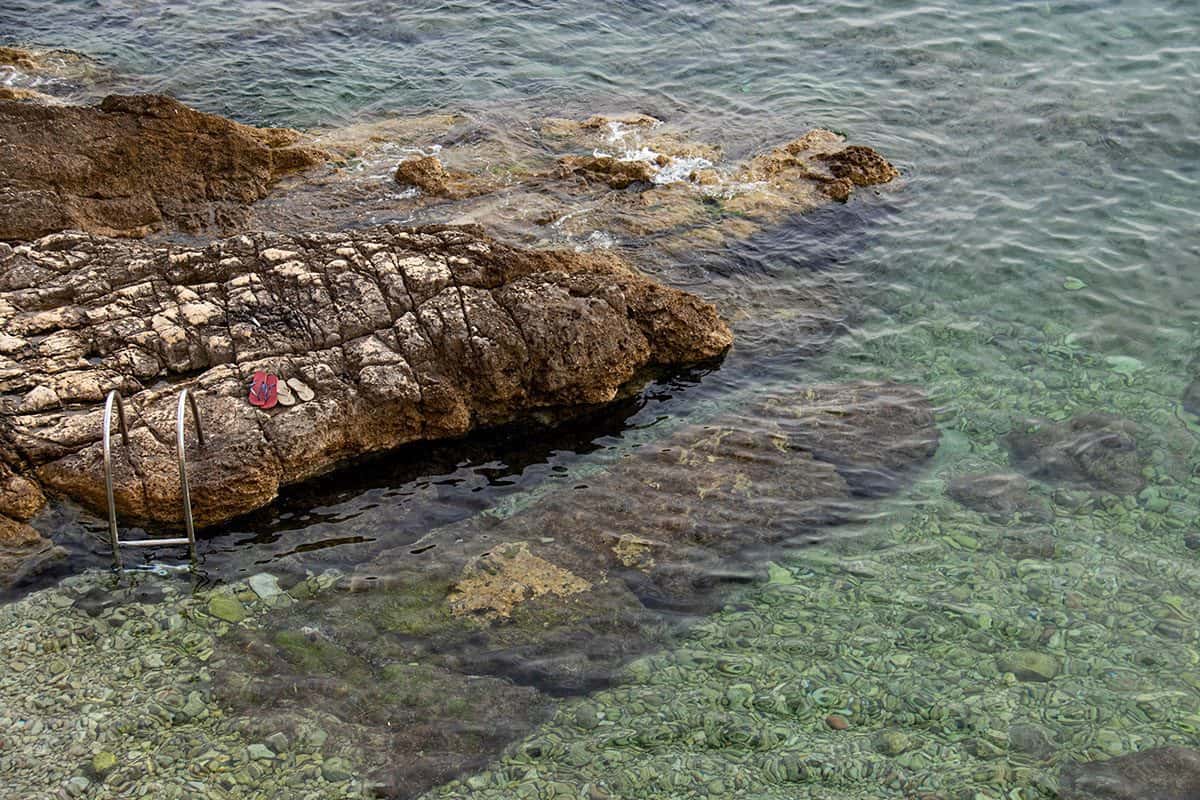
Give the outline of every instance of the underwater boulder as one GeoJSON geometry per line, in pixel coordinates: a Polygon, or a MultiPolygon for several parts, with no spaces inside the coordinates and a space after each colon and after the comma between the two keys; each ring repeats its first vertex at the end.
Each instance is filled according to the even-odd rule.
{"type": "Polygon", "coordinates": [[[928,398],[916,387],[890,382],[860,382],[802,387],[795,392],[775,397],[764,403],[762,413],[777,421],[793,449],[811,453],[816,459],[833,465],[856,493],[872,495],[894,491],[903,481],[908,469],[925,461],[936,452],[940,436],[928,398]]]}
{"type": "Polygon", "coordinates": [[[1160,747],[1105,760],[1068,764],[1061,772],[1059,797],[1064,800],[1185,800],[1200,798],[1200,750],[1183,747],[1160,747]]]}
{"type": "Polygon", "coordinates": [[[958,503],[991,518],[999,520],[1007,519],[1018,513],[1027,520],[1045,522],[1054,518],[1048,499],[1031,494],[1028,480],[1024,476],[1014,473],[988,473],[955,476],[947,486],[946,493],[958,503]]]}
{"type": "Polygon", "coordinates": [[[1015,427],[1004,439],[1014,465],[1036,479],[1122,494],[1134,494],[1144,487],[1143,469],[1145,464],[1137,442],[1142,433],[1136,423],[1118,416],[1102,413],[1090,413],[1076,416],[1061,422],[1032,422],[1015,427]]]}

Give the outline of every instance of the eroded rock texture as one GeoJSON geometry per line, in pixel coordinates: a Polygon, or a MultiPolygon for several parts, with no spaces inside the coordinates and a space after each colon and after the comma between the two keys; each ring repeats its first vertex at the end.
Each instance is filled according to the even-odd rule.
{"type": "Polygon", "coordinates": [[[470,228],[379,229],[296,236],[256,234],[227,239],[197,250],[65,233],[5,251],[0,258],[0,447],[5,463],[49,489],[103,510],[101,423],[104,395],[116,387],[127,399],[131,445],[116,444],[116,501],[123,517],[172,522],[181,516],[174,448],[174,400],[185,385],[195,393],[211,440],[206,448],[191,446],[189,476],[198,524],[218,522],[269,503],[281,486],[309,478],[347,459],[419,440],[459,436],[475,428],[610,401],[642,368],[703,360],[721,354],[732,342],[729,331],[708,303],[639,276],[614,256],[511,249],[470,228]],[[288,404],[265,412],[247,404],[247,387],[255,369],[289,378],[288,404]]]}
{"type": "Polygon", "coordinates": [[[191,109],[164,96],[112,96],[93,107],[33,104],[0,98],[0,227],[0,240],[27,240],[72,227],[104,235],[142,236],[167,224],[189,230],[242,221],[246,205],[260,198],[278,177],[323,162],[323,153],[296,145],[300,135],[283,129],[257,129],[191,109]]]}

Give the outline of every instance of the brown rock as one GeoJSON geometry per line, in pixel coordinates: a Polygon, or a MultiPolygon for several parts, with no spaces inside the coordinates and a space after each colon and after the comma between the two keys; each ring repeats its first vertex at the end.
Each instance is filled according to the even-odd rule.
{"type": "Polygon", "coordinates": [[[635,183],[651,183],[657,170],[656,165],[648,161],[628,161],[605,155],[591,155],[587,156],[565,156],[559,160],[559,176],[564,177],[570,175],[578,175],[590,181],[606,183],[613,189],[624,189],[635,183]]]}
{"type": "Polygon", "coordinates": [[[4,46],[0,46],[0,65],[11,66],[31,73],[39,68],[39,60],[35,53],[19,48],[4,46]]]}
{"type": "Polygon", "coordinates": [[[100,435],[103,397],[114,387],[123,390],[130,417],[130,446],[115,442],[116,501],[123,517],[172,522],[181,518],[173,441],[175,393],[187,385],[197,397],[211,440],[207,449],[191,448],[189,475],[197,522],[209,525],[271,502],[280,486],[310,478],[349,458],[415,441],[462,435],[471,429],[611,401],[645,366],[691,362],[720,355],[732,337],[709,304],[641,277],[614,256],[516,250],[484,237],[476,229],[383,227],[345,233],[290,236],[257,234],[215,242],[201,251],[62,233],[13,249],[0,264],[0,320],[7,334],[0,342],[0,455],[51,489],[102,512],[104,505],[100,435]],[[263,413],[246,403],[246,384],[258,368],[283,376],[304,402],[263,413]]]}
{"type": "Polygon", "coordinates": [[[590,583],[569,571],[531,553],[527,542],[507,542],[496,545],[468,562],[448,598],[451,613],[456,616],[471,615],[496,618],[508,618],[518,604],[547,594],[562,598],[590,589],[590,583]]]}
{"type": "Polygon", "coordinates": [[[852,145],[831,153],[819,153],[814,156],[817,160],[825,163],[835,178],[849,181],[856,186],[865,186],[886,183],[898,177],[900,173],[876,151],[869,147],[858,145],[852,145]]]}
{"type": "Polygon", "coordinates": [[[436,155],[404,160],[397,167],[394,178],[398,183],[417,187],[427,196],[454,199],[463,199],[490,191],[495,188],[490,180],[463,172],[446,170],[436,155]]]}
{"type": "Polygon", "coordinates": [[[425,192],[435,196],[444,195],[447,191],[448,176],[439,159],[435,155],[403,160],[397,167],[394,178],[398,183],[415,186],[425,192]]]}
{"type": "Polygon", "coordinates": [[[247,205],[262,197],[281,175],[311,167],[323,161],[323,154],[295,146],[299,135],[289,131],[256,129],[191,109],[165,96],[111,96],[95,107],[51,106],[0,100],[0,203],[7,211],[0,219],[0,240],[26,240],[71,227],[103,235],[140,236],[168,224],[189,230],[238,222],[247,205]]]}
{"type": "Polygon", "coordinates": [[[849,722],[843,717],[839,715],[830,715],[825,718],[826,725],[831,729],[840,731],[848,729],[850,726],[849,722]]]}
{"type": "Polygon", "coordinates": [[[39,572],[66,555],[65,551],[44,538],[31,526],[0,515],[0,589],[7,588],[26,578],[39,572]]]}
{"type": "Polygon", "coordinates": [[[24,477],[14,474],[7,465],[0,463],[0,515],[6,516],[18,521],[27,521],[33,518],[45,503],[45,497],[35,483],[24,477]]]}

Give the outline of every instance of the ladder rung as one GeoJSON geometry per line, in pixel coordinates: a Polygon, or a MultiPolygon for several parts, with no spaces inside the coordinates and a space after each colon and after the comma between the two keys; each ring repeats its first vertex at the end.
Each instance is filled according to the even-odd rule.
{"type": "Polygon", "coordinates": [[[117,543],[121,546],[143,547],[156,546],[162,546],[185,545],[190,544],[190,539],[186,538],[170,538],[150,539],[128,540],[121,540],[117,543]]]}

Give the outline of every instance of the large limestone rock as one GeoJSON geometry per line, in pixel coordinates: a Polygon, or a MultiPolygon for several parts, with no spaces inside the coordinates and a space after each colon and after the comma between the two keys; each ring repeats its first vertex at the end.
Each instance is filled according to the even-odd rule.
{"type": "Polygon", "coordinates": [[[270,503],[281,486],[304,480],[354,457],[420,440],[460,436],[473,429],[610,401],[645,367],[693,362],[718,356],[730,345],[731,335],[710,304],[640,276],[614,256],[515,250],[467,228],[406,229],[389,226],[352,232],[295,236],[256,234],[218,241],[202,249],[160,246],[67,232],[0,253],[0,456],[15,470],[98,511],[104,508],[100,436],[103,401],[108,390],[119,388],[127,399],[131,444],[115,443],[116,501],[123,517],[173,523],[182,517],[174,448],[174,403],[181,387],[195,392],[210,440],[206,449],[191,444],[189,478],[198,523],[215,523],[270,503]],[[254,370],[270,370],[288,381],[280,407],[264,412],[246,402],[247,388],[254,370]]]}
{"type": "Polygon", "coordinates": [[[280,176],[323,162],[323,153],[296,145],[300,135],[283,129],[257,129],[197,111],[165,96],[113,96],[94,107],[34,104],[0,98],[0,236],[0,240],[27,240],[72,227],[104,235],[142,236],[167,224],[189,230],[240,222],[248,204],[262,197],[280,176]]]}

